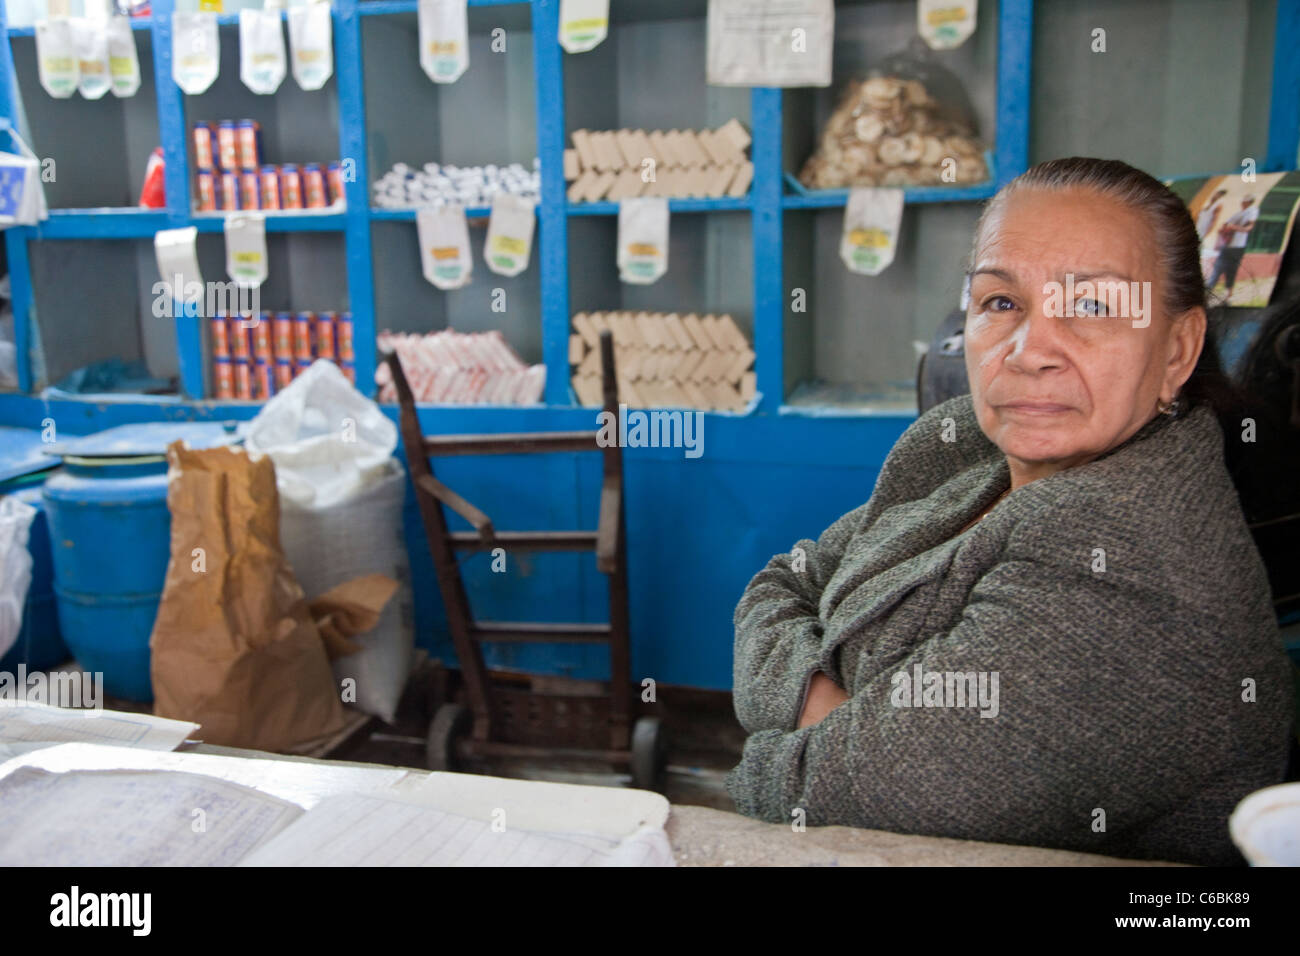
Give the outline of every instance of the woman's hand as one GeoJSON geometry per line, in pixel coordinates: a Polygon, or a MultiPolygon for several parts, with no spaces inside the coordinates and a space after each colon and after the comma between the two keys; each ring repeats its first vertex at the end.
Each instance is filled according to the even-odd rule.
{"type": "Polygon", "coordinates": [[[849,695],[841,688],[825,673],[818,671],[812,677],[801,713],[797,725],[799,729],[818,723],[835,708],[849,699],[849,695]]]}

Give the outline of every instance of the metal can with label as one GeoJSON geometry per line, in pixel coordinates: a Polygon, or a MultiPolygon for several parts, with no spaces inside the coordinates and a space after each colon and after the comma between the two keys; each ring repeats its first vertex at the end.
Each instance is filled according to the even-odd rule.
{"type": "Polygon", "coordinates": [[[315,326],[315,357],[336,360],[335,325],[336,313],[330,312],[322,312],[317,315],[315,326]]]}
{"type": "Polygon", "coordinates": [[[347,311],[338,316],[335,322],[335,345],[338,359],[343,362],[352,362],[355,358],[353,343],[353,321],[351,312],[347,311]]]}
{"type": "Polygon", "coordinates": [[[257,170],[261,164],[261,131],[260,126],[256,121],[249,119],[243,119],[238,122],[237,129],[237,152],[239,167],[244,170],[257,170]]]}
{"type": "Polygon", "coordinates": [[[212,127],[210,123],[200,121],[193,124],[192,140],[195,158],[195,169],[202,171],[211,171],[213,167],[213,154],[214,136],[212,127]]]}
{"type": "Polygon", "coordinates": [[[326,208],[328,205],[326,184],[324,174],[319,164],[315,163],[308,163],[302,167],[302,184],[306,208],[313,209],[326,208]]]}
{"type": "Polygon", "coordinates": [[[305,361],[309,364],[315,358],[313,328],[316,316],[310,312],[298,312],[294,318],[293,333],[294,359],[300,361],[305,361]]]}
{"type": "Polygon", "coordinates": [[[197,195],[197,211],[204,212],[216,211],[216,198],[213,172],[209,171],[199,171],[196,175],[197,195]]]}
{"type": "Polygon", "coordinates": [[[254,363],[254,375],[257,397],[263,400],[269,399],[275,395],[276,389],[273,367],[273,363],[259,359],[254,363]]]}
{"type": "Polygon", "coordinates": [[[216,399],[230,399],[234,397],[234,373],[231,359],[216,358],[214,362],[214,391],[216,399]]]}
{"type": "Polygon", "coordinates": [[[235,398],[250,401],[253,397],[253,388],[252,371],[249,358],[236,358],[234,362],[235,374],[235,398]]]}
{"type": "Polygon", "coordinates": [[[294,363],[294,377],[296,378],[308,369],[312,365],[311,361],[297,359],[294,363]]]}
{"type": "Polygon", "coordinates": [[[266,210],[278,210],[282,208],[280,198],[281,194],[279,172],[278,167],[272,165],[262,166],[260,171],[261,197],[261,209],[266,210]]]}
{"type": "Polygon", "coordinates": [[[280,187],[281,191],[280,208],[288,210],[303,209],[302,184],[300,171],[296,164],[285,164],[280,167],[280,187]]]}
{"type": "Polygon", "coordinates": [[[239,316],[227,318],[228,328],[228,339],[230,347],[230,355],[235,358],[252,359],[252,351],[251,330],[245,327],[239,316]]]}
{"type": "Polygon", "coordinates": [[[273,348],[274,358],[278,361],[287,361],[293,358],[293,319],[290,312],[276,312],[273,322],[273,348]]]}
{"type": "Polygon", "coordinates": [[[224,316],[217,316],[210,319],[212,355],[217,358],[230,358],[230,342],[227,321],[224,316]]]}
{"type": "Polygon", "coordinates": [[[341,164],[337,162],[331,162],[326,166],[329,198],[330,205],[344,201],[344,183],[341,164]]]}
{"type": "Polygon", "coordinates": [[[234,171],[238,169],[238,160],[237,137],[234,121],[220,121],[217,130],[217,153],[218,165],[221,170],[234,171]]]}
{"type": "Polygon", "coordinates": [[[261,208],[260,195],[260,178],[258,172],[254,170],[244,170],[239,173],[239,188],[241,208],[251,210],[255,210],[261,208]]]}
{"type": "Polygon", "coordinates": [[[260,312],[257,325],[252,329],[253,337],[253,357],[258,361],[272,362],[274,358],[272,343],[272,320],[270,312],[260,312]]]}
{"type": "Polygon", "coordinates": [[[277,389],[281,389],[288,386],[292,382],[294,375],[292,360],[277,359],[274,368],[274,378],[277,389]]]}
{"type": "Polygon", "coordinates": [[[230,211],[241,209],[239,178],[237,173],[233,171],[221,171],[220,176],[220,193],[221,209],[230,211]]]}

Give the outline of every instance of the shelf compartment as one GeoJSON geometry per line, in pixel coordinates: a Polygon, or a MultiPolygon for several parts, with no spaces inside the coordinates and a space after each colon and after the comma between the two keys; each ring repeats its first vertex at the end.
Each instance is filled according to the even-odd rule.
{"type": "Polygon", "coordinates": [[[959,305],[964,265],[981,207],[954,203],[905,206],[893,264],[876,277],[850,272],[838,256],[844,221],[842,208],[792,209],[783,212],[782,329],[783,414],[915,414],[915,375],[919,353],[915,343],[929,343],[940,322],[959,305]],[[797,290],[802,290],[803,311],[794,312],[797,290]]]}
{"type": "MultiPolygon", "coordinates": [[[[782,91],[783,107],[782,168],[787,194],[782,197],[782,207],[790,209],[844,206],[850,188],[811,189],[799,182],[798,175],[818,147],[823,133],[851,81],[866,78],[873,69],[884,69],[885,61],[914,42],[924,45],[917,36],[915,5],[876,1],[867,3],[836,4],[835,40],[831,86],[824,88],[790,88],[782,91]]],[[[998,75],[1001,4],[992,0],[979,6],[976,32],[959,47],[948,51],[927,51],[928,62],[950,73],[958,82],[950,87],[940,82],[927,85],[927,92],[973,124],[975,136],[981,141],[989,176],[984,182],[903,187],[907,203],[978,201],[995,194],[1000,174],[1020,171],[997,169],[997,145],[999,104],[998,75]]]]}
{"type": "Polygon", "coordinates": [[[42,161],[54,160],[54,179],[43,183],[49,210],[135,209],[144,181],[146,167],[153,150],[160,145],[152,37],[148,30],[138,29],[133,33],[140,67],[140,87],[133,97],[118,98],[110,91],[98,100],[88,101],[77,92],[67,99],[54,99],[40,86],[34,36],[30,31],[11,40],[17,91],[24,105],[31,148],[42,161]]]}
{"type": "MultiPolygon", "coordinates": [[[[373,185],[399,162],[419,171],[428,162],[462,167],[518,164],[530,172],[537,153],[536,78],[534,68],[531,8],[527,3],[472,5],[468,12],[469,67],[457,81],[447,84],[434,83],[420,67],[418,29],[414,8],[390,10],[391,16],[364,16],[360,26],[367,125],[368,195],[373,197],[373,185]],[[504,29],[505,51],[493,51],[493,30],[504,29]]],[[[364,3],[362,11],[375,4],[364,3]]]]}

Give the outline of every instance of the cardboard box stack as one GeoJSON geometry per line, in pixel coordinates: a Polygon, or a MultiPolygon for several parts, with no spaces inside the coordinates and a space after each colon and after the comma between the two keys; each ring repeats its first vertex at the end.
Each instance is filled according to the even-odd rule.
{"type": "Polygon", "coordinates": [[[573,369],[571,384],[582,406],[600,406],[603,402],[598,334],[607,327],[613,335],[620,402],[635,408],[681,407],[708,410],[742,411],[755,394],[756,377],[751,368],[755,354],[730,315],[708,315],[619,311],[579,313],[573,316],[569,358],[573,369]]]}
{"type": "Polygon", "coordinates": [[[568,200],[573,203],[602,200],[615,201],[639,196],[717,198],[746,196],[753,177],[753,167],[745,152],[752,138],[735,117],[715,130],[650,132],[639,129],[611,131],[576,130],[572,133],[573,148],[564,150],[564,178],[569,181],[568,200]]]}

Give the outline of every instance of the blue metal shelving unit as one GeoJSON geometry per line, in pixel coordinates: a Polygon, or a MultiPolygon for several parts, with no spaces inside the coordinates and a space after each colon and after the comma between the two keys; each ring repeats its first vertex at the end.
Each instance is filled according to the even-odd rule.
{"type": "MultiPolygon", "coordinates": [[[[729,687],[731,611],[742,587],[774,552],[819,531],[851,506],[866,499],[883,458],[912,415],[806,415],[784,405],[785,282],[783,271],[786,212],[842,207],[844,195],[798,193],[787,188],[783,166],[783,91],[759,88],[750,93],[751,158],[755,168],[750,194],[742,199],[680,199],[669,202],[674,214],[748,216],[753,259],[753,343],[761,402],[753,415],[706,414],[707,456],[684,468],[679,449],[634,449],[628,455],[630,560],[634,577],[653,584],[632,594],[633,667],[665,683],[729,687]],[[664,514],[703,540],[728,541],[726,555],[664,541],[664,514]]],[[[29,358],[34,300],[29,261],[30,243],[82,239],[147,239],[160,229],[194,225],[203,233],[221,230],[221,216],[192,214],[184,101],[171,76],[171,15],[176,0],[154,0],[153,15],[132,25],[151,32],[159,133],[166,162],[166,209],[59,209],[38,226],[6,230],[21,394],[0,396],[0,424],[30,424],[52,413],[73,434],[141,420],[249,419],[258,411],[258,404],[131,396],[113,401],[44,400],[35,396],[29,358]]],[[[530,13],[541,190],[533,269],[539,270],[542,359],[548,371],[543,405],[533,407],[449,406],[421,408],[425,432],[514,431],[591,428],[592,413],[574,404],[569,385],[569,219],[614,215],[616,203],[568,204],[562,166],[565,143],[565,55],[557,41],[559,0],[469,0],[471,6],[525,5],[530,13]]],[[[372,227],[376,222],[413,221],[414,212],[371,209],[368,134],[362,55],[362,18],[413,14],[416,0],[333,0],[339,155],[355,161],[355,178],[346,183],[346,212],[267,217],[271,233],[340,233],[345,249],[348,294],[355,327],[357,384],[373,393],[376,319],[372,227]]],[[[1033,0],[1001,0],[998,6],[995,140],[992,183],[965,188],[909,190],[908,202],[981,201],[1028,166],[1033,0]]],[[[1300,59],[1293,54],[1300,31],[1300,0],[1278,0],[1266,171],[1291,167],[1300,137],[1300,59]]],[[[182,388],[189,397],[202,395],[201,330],[195,319],[177,318],[182,388]]],[[[0,118],[17,116],[17,85],[9,36],[30,36],[31,28],[8,30],[0,25],[0,118]]],[[[595,620],[603,615],[589,600],[600,588],[556,577],[552,593],[577,597],[595,620]]],[[[440,614],[432,594],[416,596],[419,631],[440,614]]],[[[574,514],[591,503],[599,488],[576,482],[574,514]]],[[[412,543],[413,575],[430,576],[412,543]]],[[[502,605],[497,617],[530,617],[502,605]]],[[[582,677],[593,670],[580,660],[571,667],[582,677]]]]}

